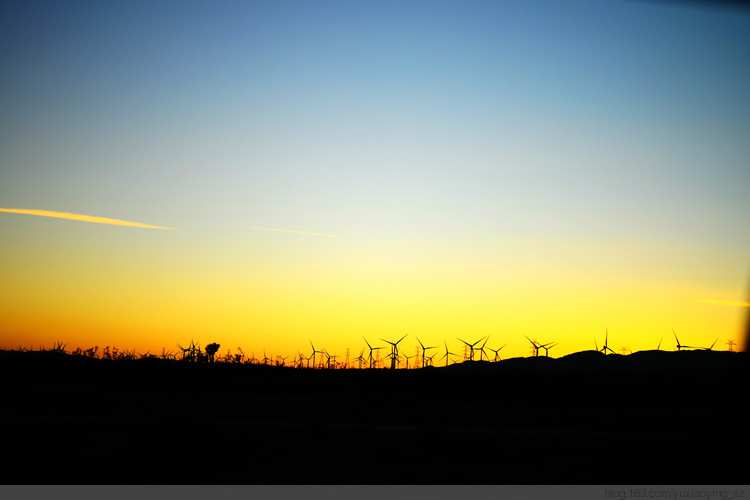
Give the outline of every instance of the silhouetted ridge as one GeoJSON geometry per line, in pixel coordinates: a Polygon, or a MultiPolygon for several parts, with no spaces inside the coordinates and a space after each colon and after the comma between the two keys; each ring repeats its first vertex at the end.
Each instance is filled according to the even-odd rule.
{"type": "Polygon", "coordinates": [[[15,458],[2,470],[7,483],[210,484],[584,484],[669,483],[734,484],[742,465],[732,457],[746,443],[717,436],[727,423],[727,412],[737,406],[743,395],[738,384],[748,376],[747,353],[704,351],[647,351],[624,355],[585,351],[558,358],[539,356],[497,361],[472,361],[422,369],[305,369],[257,364],[185,362],[167,359],[106,360],[54,352],[4,352],[0,352],[0,387],[4,395],[0,418],[10,432],[5,451],[15,458]],[[696,450],[712,449],[711,461],[695,460],[696,450]]]}

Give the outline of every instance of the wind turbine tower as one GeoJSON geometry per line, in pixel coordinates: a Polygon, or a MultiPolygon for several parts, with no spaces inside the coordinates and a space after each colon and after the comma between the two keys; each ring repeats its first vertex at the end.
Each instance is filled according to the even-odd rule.
{"type": "MultiPolygon", "coordinates": [[[[597,345],[597,350],[604,353],[605,355],[609,352],[613,354],[615,354],[615,353],[612,349],[608,347],[608,329],[605,329],[605,341],[604,345],[601,350],[599,350],[597,345]]],[[[596,346],[596,342],[595,340],[595,344],[596,346]]]]}
{"type": "Polygon", "coordinates": [[[538,357],[539,353],[539,351],[543,346],[539,344],[533,340],[531,340],[528,336],[524,335],[529,341],[532,345],[533,353],[533,357],[538,357]]]}
{"type": "Polygon", "coordinates": [[[446,360],[446,365],[447,367],[450,361],[450,355],[452,355],[456,356],[456,354],[450,352],[447,347],[447,343],[444,339],[445,349],[445,354],[441,357],[439,361],[443,361],[441,360],[445,358],[446,360]]]}
{"type": "Polygon", "coordinates": [[[390,354],[391,360],[391,369],[395,369],[398,361],[398,349],[397,345],[409,334],[405,334],[402,338],[395,342],[391,342],[384,339],[380,339],[390,344],[391,344],[392,348],[391,355],[390,354]]]}
{"type": "MultiPolygon", "coordinates": [[[[485,338],[486,337],[483,337],[478,340],[475,343],[471,344],[459,338],[457,338],[457,339],[465,344],[468,348],[469,352],[468,356],[468,360],[473,361],[474,352],[475,350],[475,346],[485,338]]],[[[467,359],[465,355],[465,360],[467,359]]]]}
{"type": "Polygon", "coordinates": [[[426,365],[426,351],[430,349],[435,349],[438,347],[436,346],[425,347],[417,337],[417,340],[421,348],[422,352],[422,367],[424,368],[426,365]]]}

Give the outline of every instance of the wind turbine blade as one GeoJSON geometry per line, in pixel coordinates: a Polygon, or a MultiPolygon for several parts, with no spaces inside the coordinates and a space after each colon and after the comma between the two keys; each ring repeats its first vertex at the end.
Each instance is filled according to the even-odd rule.
{"type": "Polygon", "coordinates": [[[408,337],[408,333],[406,334],[400,339],[395,343],[397,344],[403,340],[407,335],[408,337]]]}

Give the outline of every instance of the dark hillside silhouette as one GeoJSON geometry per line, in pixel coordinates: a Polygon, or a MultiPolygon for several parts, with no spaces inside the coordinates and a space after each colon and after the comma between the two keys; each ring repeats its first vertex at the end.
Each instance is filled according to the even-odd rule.
{"type": "Polygon", "coordinates": [[[737,484],[745,467],[734,455],[747,447],[747,436],[723,432],[744,403],[748,353],[708,351],[645,351],[626,356],[587,350],[556,359],[543,356],[493,361],[468,361],[454,365],[405,370],[378,369],[318,370],[259,364],[187,362],[158,358],[111,360],[69,355],[58,351],[28,352],[0,351],[0,384],[4,399],[0,415],[10,438],[4,450],[12,459],[1,471],[5,483],[56,484],[563,484],[737,484]]]}

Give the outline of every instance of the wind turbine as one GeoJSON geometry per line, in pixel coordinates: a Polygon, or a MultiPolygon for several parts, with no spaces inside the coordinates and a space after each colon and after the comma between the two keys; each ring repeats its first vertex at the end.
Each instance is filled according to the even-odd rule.
{"type": "Polygon", "coordinates": [[[276,358],[276,366],[285,366],[285,360],[290,356],[283,356],[277,355],[276,358]]]}
{"type": "Polygon", "coordinates": [[[308,358],[301,354],[301,353],[298,349],[298,359],[296,363],[297,368],[302,368],[302,362],[303,360],[307,361],[308,367],[309,365],[309,358],[308,358]]]}
{"type": "Polygon", "coordinates": [[[550,343],[540,346],[541,348],[545,349],[545,357],[548,357],[548,351],[553,347],[554,347],[560,343],[550,343]]]}
{"type": "MultiPolygon", "coordinates": [[[[334,362],[334,368],[335,366],[335,355],[330,355],[325,348],[324,348],[322,352],[323,356],[327,357],[326,358],[325,366],[326,370],[331,368],[331,361],[333,358],[334,362]]],[[[321,358],[321,365],[323,365],[323,362],[321,358]]]]}
{"type": "Polygon", "coordinates": [[[431,349],[435,349],[438,347],[436,346],[425,347],[417,337],[417,340],[421,347],[422,351],[422,367],[424,368],[426,365],[426,361],[425,356],[426,350],[431,349]]]}
{"type": "Polygon", "coordinates": [[[174,354],[173,354],[171,350],[170,351],[166,351],[164,347],[162,353],[161,358],[164,359],[176,359],[174,354]]]}
{"type": "Polygon", "coordinates": [[[369,349],[369,353],[368,357],[369,363],[369,368],[373,368],[374,359],[373,356],[373,351],[375,351],[383,348],[381,347],[372,347],[367,340],[363,337],[369,349]]]}
{"type": "Polygon", "coordinates": [[[411,355],[411,356],[404,354],[403,355],[406,359],[406,369],[409,369],[409,359],[413,357],[415,357],[415,355],[411,355]]]}
{"type": "Polygon", "coordinates": [[[328,356],[328,360],[329,362],[328,366],[330,369],[330,362],[332,359],[333,363],[333,367],[335,370],[336,366],[336,359],[337,355],[328,355],[327,351],[326,354],[328,356]]]}
{"type": "Polygon", "coordinates": [[[428,367],[432,367],[433,365],[433,360],[437,353],[427,356],[427,365],[428,367]]]}
{"type": "Polygon", "coordinates": [[[320,350],[321,357],[319,367],[320,365],[320,369],[326,368],[330,366],[330,357],[325,348],[321,351],[320,350]],[[323,360],[323,357],[327,358],[326,359],[325,363],[323,360]]]}
{"type": "Polygon", "coordinates": [[[538,344],[534,341],[529,338],[528,336],[524,335],[529,341],[532,345],[534,349],[534,357],[538,357],[540,349],[545,347],[546,346],[550,343],[546,344],[542,345],[543,344],[538,344]]]}
{"type": "Polygon", "coordinates": [[[684,348],[692,349],[693,347],[680,344],[680,342],[676,335],[676,332],[672,329],[674,337],[675,337],[676,341],[676,347],[677,351],[679,351],[684,348]]]}
{"type": "Polygon", "coordinates": [[[459,338],[456,339],[467,345],[470,351],[469,353],[468,360],[473,361],[473,358],[475,347],[478,343],[482,341],[485,337],[482,337],[474,343],[472,344],[471,344],[459,338]]]}
{"type": "Polygon", "coordinates": [[[235,359],[240,363],[244,363],[246,359],[246,356],[242,349],[238,346],[237,348],[240,353],[239,358],[236,354],[235,357],[235,359]]]}
{"type": "Polygon", "coordinates": [[[446,360],[446,366],[448,366],[450,359],[449,360],[449,355],[453,355],[456,356],[456,354],[449,352],[447,347],[447,343],[444,339],[445,349],[445,354],[438,360],[441,361],[444,357],[446,360]]]}
{"type": "Polygon", "coordinates": [[[480,351],[480,361],[482,361],[483,360],[483,356],[487,354],[486,353],[484,350],[485,347],[489,337],[489,335],[485,338],[484,342],[480,348],[477,349],[480,351]]]}
{"type": "Polygon", "coordinates": [[[394,343],[381,338],[385,342],[389,343],[392,347],[392,351],[390,356],[391,358],[391,369],[395,369],[399,354],[398,355],[398,350],[397,345],[409,334],[405,334],[403,337],[394,343]]]}
{"type": "Polygon", "coordinates": [[[597,346],[597,347],[597,351],[602,352],[606,355],[608,351],[614,354],[614,351],[610,348],[608,346],[608,329],[605,329],[605,341],[604,345],[601,350],[598,347],[595,339],[595,346],[597,346]]]}
{"type": "Polygon", "coordinates": [[[489,349],[495,353],[495,356],[493,360],[495,362],[500,360],[499,353],[499,351],[507,345],[507,343],[501,347],[497,349],[487,348],[489,349]]]}
{"type": "Polygon", "coordinates": [[[364,348],[362,348],[362,349],[359,356],[355,359],[358,363],[358,368],[361,369],[362,367],[362,363],[366,361],[364,357],[363,358],[364,348]]]}
{"type": "Polygon", "coordinates": [[[316,368],[315,359],[316,352],[317,354],[321,354],[324,352],[322,351],[316,351],[313,344],[311,340],[310,339],[310,344],[312,348],[312,353],[310,358],[308,358],[308,366],[309,364],[309,360],[312,359],[313,370],[314,369],[316,368]]]}
{"type": "Polygon", "coordinates": [[[711,351],[718,340],[718,336],[717,338],[714,342],[710,347],[704,347],[698,349],[702,350],[706,350],[711,351]]]}
{"type": "Polygon", "coordinates": [[[177,344],[182,351],[183,355],[182,359],[189,361],[198,361],[198,358],[202,353],[198,344],[197,346],[192,338],[191,343],[187,348],[183,348],[180,344],[177,344]]]}
{"type": "Polygon", "coordinates": [[[272,359],[267,357],[265,350],[265,349],[263,350],[264,356],[262,360],[262,364],[267,365],[268,363],[268,362],[272,361],[272,359]]]}
{"type": "Polygon", "coordinates": [[[386,356],[386,359],[390,359],[391,363],[391,369],[395,369],[397,365],[401,364],[400,363],[400,354],[399,354],[392,349],[390,353],[386,356]]]}

